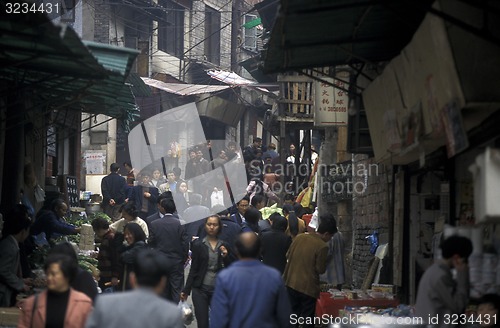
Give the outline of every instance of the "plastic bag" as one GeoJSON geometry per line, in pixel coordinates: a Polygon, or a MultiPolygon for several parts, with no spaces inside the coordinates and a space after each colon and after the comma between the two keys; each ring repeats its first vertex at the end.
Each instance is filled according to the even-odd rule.
{"type": "Polygon", "coordinates": [[[214,191],[216,190],[214,190],[211,195],[211,207],[215,206],[216,205],[224,205],[223,196],[223,191],[221,190],[214,191]]]}
{"type": "Polygon", "coordinates": [[[179,303],[179,307],[181,308],[182,315],[183,317],[184,325],[190,325],[194,319],[194,317],[193,310],[191,305],[184,301],[180,301],[179,303]]]}
{"type": "Polygon", "coordinates": [[[45,192],[41,187],[41,186],[37,184],[35,187],[34,193],[36,201],[39,203],[44,201],[45,199],[45,192]]]}
{"type": "Polygon", "coordinates": [[[319,216],[318,212],[318,208],[316,207],[311,219],[308,225],[308,227],[313,228],[311,229],[316,230],[318,227],[319,223],[318,216],[319,216]]]}

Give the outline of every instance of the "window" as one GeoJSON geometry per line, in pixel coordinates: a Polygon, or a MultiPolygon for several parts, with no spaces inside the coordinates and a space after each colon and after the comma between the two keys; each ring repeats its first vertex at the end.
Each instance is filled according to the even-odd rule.
{"type": "Polygon", "coordinates": [[[158,49],[175,56],[181,58],[184,52],[184,18],[185,8],[170,0],[160,0],[159,5],[166,9],[162,19],[158,21],[158,49]]]}
{"type": "MultiPolygon", "coordinates": [[[[257,28],[258,27],[255,26],[248,28],[247,27],[243,27],[243,31],[244,39],[243,46],[244,48],[249,50],[256,51],[257,49],[257,28]]],[[[246,24],[256,20],[258,16],[254,15],[245,15],[244,22],[246,24]]]]}
{"type": "Polygon", "coordinates": [[[207,60],[217,65],[220,65],[220,46],[221,38],[220,34],[221,26],[221,13],[212,8],[206,6],[205,13],[205,32],[204,53],[207,60]]]}

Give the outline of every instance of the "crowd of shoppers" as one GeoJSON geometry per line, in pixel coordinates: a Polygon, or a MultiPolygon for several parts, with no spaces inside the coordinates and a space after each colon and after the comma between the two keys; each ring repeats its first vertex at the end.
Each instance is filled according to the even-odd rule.
{"type": "MultiPolygon", "coordinates": [[[[345,282],[344,241],[332,214],[320,215],[318,228],[308,231],[302,215],[307,212],[289,193],[281,199],[264,180],[266,174],[254,175],[251,169],[264,165],[260,139],[256,138],[240,155],[230,147],[217,151],[217,158],[208,162],[202,149],[193,149],[185,171],[185,181],[176,167],[165,178],[159,169],[137,172],[127,163],[127,178],[121,177],[116,162],[110,166],[111,173],[102,180],[103,207],[113,222],[98,217],[91,222],[96,235],[101,241],[97,258],[100,277],[98,285],[103,293],[97,294],[97,285],[91,276],[79,267],[75,250],[69,243],[53,244],[44,266],[48,289],[20,303],[21,313],[18,327],[183,327],[183,316],[177,304],[192,299],[198,327],[290,327],[292,314],[305,319],[303,327],[312,327],[316,301],[320,293],[320,282],[325,281],[341,289],[345,282]],[[190,179],[206,172],[211,168],[220,167],[230,160],[245,161],[249,178],[246,193],[229,206],[218,204],[212,207],[210,201],[211,182],[206,185],[190,185],[190,179]],[[281,213],[276,212],[263,221],[260,209],[276,202],[283,204],[281,213]],[[190,271],[185,280],[184,273],[187,265],[190,271]]],[[[28,210],[20,205],[8,215],[0,244],[0,301],[3,306],[16,305],[15,294],[29,289],[30,281],[22,278],[18,245],[31,234],[44,234],[51,242],[57,235],[76,234],[81,230],[63,221],[68,208],[64,201],[57,199],[37,214],[33,224],[28,214],[28,210]]],[[[462,237],[451,237],[442,243],[443,260],[433,265],[422,277],[415,307],[418,315],[462,313],[468,300],[467,258],[473,250],[470,241],[462,237]],[[456,281],[452,276],[453,268],[457,273],[456,281]]],[[[479,311],[498,313],[498,299],[490,295],[484,299],[479,311]]],[[[263,156],[272,161],[279,157],[273,146],[263,156]]],[[[289,163],[295,163],[300,155],[290,146],[289,163]]]]}

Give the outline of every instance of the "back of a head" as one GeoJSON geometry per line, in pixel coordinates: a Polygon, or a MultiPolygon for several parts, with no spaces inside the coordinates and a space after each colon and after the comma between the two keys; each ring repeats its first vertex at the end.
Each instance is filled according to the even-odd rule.
{"type": "Polygon", "coordinates": [[[261,215],[260,211],[255,208],[251,207],[245,213],[245,220],[252,224],[257,224],[259,221],[261,217],[261,215]]]}
{"type": "Polygon", "coordinates": [[[121,212],[125,212],[132,216],[133,217],[137,217],[139,213],[136,206],[134,202],[129,201],[122,206],[120,210],[121,212]]]}
{"type": "Polygon", "coordinates": [[[335,218],[334,220],[333,215],[329,214],[324,214],[326,215],[321,215],[319,219],[320,223],[317,229],[317,232],[321,234],[326,233],[334,234],[338,231],[337,228],[335,218]]]}
{"type": "Polygon", "coordinates": [[[320,221],[320,222],[327,221],[331,222],[335,227],[337,230],[337,224],[336,220],[333,215],[334,214],[329,213],[325,213],[327,214],[324,214],[319,217],[320,221]]]}
{"type": "Polygon", "coordinates": [[[164,199],[173,199],[173,195],[172,195],[171,191],[166,191],[162,193],[158,196],[157,201],[158,204],[161,204],[161,201],[164,199]]]}
{"type": "Polygon", "coordinates": [[[156,250],[150,249],[146,249],[139,252],[136,257],[135,262],[134,271],[138,284],[143,287],[156,287],[160,282],[163,276],[166,276],[167,269],[167,265],[165,257],[163,254],[156,250]]]}
{"type": "Polygon", "coordinates": [[[282,231],[286,231],[287,226],[287,222],[286,218],[278,214],[279,215],[274,215],[271,220],[272,220],[272,228],[273,230],[282,231]]]}
{"type": "Polygon", "coordinates": [[[176,212],[176,206],[174,200],[169,198],[165,198],[161,200],[160,206],[164,209],[165,213],[172,214],[176,212]]]}
{"type": "Polygon", "coordinates": [[[201,205],[202,199],[202,195],[195,193],[190,196],[190,201],[192,205],[201,205]]]}
{"type": "Polygon", "coordinates": [[[110,166],[110,171],[113,172],[117,172],[119,170],[120,166],[116,163],[112,163],[110,166]]]}
{"type": "Polygon", "coordinates": [[[28,208],[24,205],[20,204],[16,204],[7,214],[4,219],[4,224],[2,232],[3,236],[11,235],[15,235],[24,230],[28,229],[31,225],[32,222],[28,215],[28,208]]]}
{"type": "Polygon", "coordinates": [[[245,258],[256,259],[260,256],[261,246],[261,242],[257,235],[253,232],[245,232],[240,234],[236,240],[235,245],[237,252],[241,258],[245,258]]]}
{"type": "Polygon", "coordinates": [[[181,168],[177,167],[174,167],[172,170],[172,171],[177,178],[179,178],[180,177],[182,172],[181,168]]]}
{"type": "Polygon", "coordinates": [[[467,259],[472,253],[473,249],[472,242],[468,238],[461,236],[453,235],[444,240],[441,245],[442,255],[444,259],[448,259],[452,257],[452,256],[456,254],[463,258],[467,259]]]}
{"type": "Polygon", "coordinates": [[[293,194],[287,193],[286,195],[285,193],[284,199],[285,203],[287,201],[294,202],[294,200],[295,198],[293,194]]]}
{"type": "Polygon", "coordinates": [[[96,217],[98,218],[93,219],[91,223],[92,226],[95,231],[106,229],[109,229],[109,222],[105,219],[101,217],[96,217]]]}
{"type": "Polygon", "coordinates": [[[286,216],[288,213],[288,224],[290,233],[292,236],[296,236],[299,232],[299,226],[297,214],[296,214],[293,206],[289,204],[287,204],[283,206],[283,212],[286,216]]]}
{"type": "Polygon", "coordinates": [[[61,254],[66,255],[70,257],[75,261],[77,262],[78,261],[77,254],[73,246],[68,242],[61,242],[57,244],[50,250],[49,254],[61,254]]]}

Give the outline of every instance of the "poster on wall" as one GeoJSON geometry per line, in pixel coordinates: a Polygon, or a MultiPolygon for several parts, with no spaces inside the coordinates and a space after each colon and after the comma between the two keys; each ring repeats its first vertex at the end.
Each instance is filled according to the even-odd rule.
{"type": "MultiPolygon", "coordinates": [[[[315,84],[315,99],[314,122],[314,126],[340,126],[347,125],[348,119],[348,104],[349,100],[347,94],[344,90],[346,89],[346,84],[342,81],[327,77],[322,79],[327,83],[316,81],[315,84]],[[334,85],[339,87],[339,88],[332,86],[334,85]]],[[[343,80],[346,79],[345,73],[341,76],[337,76],[343,80]]]]}
{"type": "Polygon", "coordinates": [[[96,151],[86,151],[84,156],[86,167],[86,174],[92,175],[93,174],[105,174],[106,152],[104,151],[94,152],[96,151]]]}
{"type": "Polygon", "coordinates": [[[443,124],[446,136],[446,145],[448,158],[450,158],[464,150],[468,147],[468,140],[466,132],[463,123],[461,113],[456,100],[450,102],[442,109],[441,113],[441,117],[443,124]]]}

